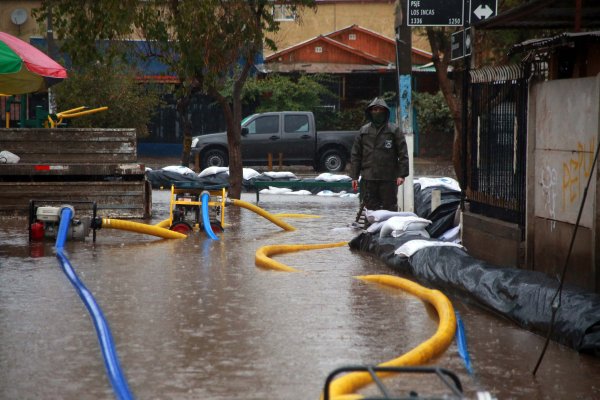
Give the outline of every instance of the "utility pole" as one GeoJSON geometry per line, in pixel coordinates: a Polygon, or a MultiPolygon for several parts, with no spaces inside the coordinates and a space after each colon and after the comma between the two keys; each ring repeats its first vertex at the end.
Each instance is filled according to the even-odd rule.
{"type": "MultiPolygon", "coordinates": [[[[54,41],[53,31],[52,10],[52,5],[50,4],[48,5],[47,24],[47,31],[46,35],[47,49],[48,56],[54,60],[56,60],[57,54],[56,47],[54,41]]],[[[52,88],[48,88],[48,111],[51,115],[56,113],[56,104],[52,90],[52,88]]]]}
{"type": "Polygon", "coordinates": [[[399,103],[397,120],[400,127],[405,136],[408,150],[410,175],[406,177],[403,185],[399,187],[398,194],[398,207],[403,211],[414,211],[414,191],[413,187],[414,165],[413,159],[414,147],[412,100],[412,35],[411,28],[407,23],[407,18],[408,0],[399,0],[396,12],[395,24],[396,44],[396,65],[398,89],[398,97],[399,103]]]}

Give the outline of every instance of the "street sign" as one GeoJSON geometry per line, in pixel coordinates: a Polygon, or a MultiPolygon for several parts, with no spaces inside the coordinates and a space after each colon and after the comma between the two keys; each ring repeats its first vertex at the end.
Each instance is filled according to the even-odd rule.
{"type": "Polygon", "coordinates": [[[467,28],[456,32],[451,35],[451,61],[457,60],[466,56],[470,56],[472,51],[471,32],[471,28],[467,28]]]}
{"type": "Polygon", "coordinates": [[[452,33],[451,38],[451,61],[457,60],[465,56],[464,41],[464,29],[456,32],[452,33]]]}
{"type": "Polygon", "coordinates": [[[497,0],[471,0],[470,5],[469,19],[469,23],[476,23],[490,18],[497,15],[497,0]]]}
{"type": "Polygon", "coordinates": [[[470,56],[472,51],[472,43],[471,28],[469,27],[470,28],[465,28],[464,33],[464,55],[466,56],[470,56]]]}
{"type": "Polygon", "coordinates": [[[407,15],[407,26],[463,26],[464,22],[464,0],[408,0],[407,15]]]}

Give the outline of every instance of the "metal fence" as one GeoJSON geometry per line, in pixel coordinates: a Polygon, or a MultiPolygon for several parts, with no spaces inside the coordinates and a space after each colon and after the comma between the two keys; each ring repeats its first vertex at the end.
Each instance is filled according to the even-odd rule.
{"type": "Polygon", "coordinates": [[[524,226],[525,218],[526,137],[527,121],[527,81],[524,77],[523,69],[519,66],[479,69],[470,72],[470,115],[468,127],[469,158],[467,190],[467,196],[470,202],[472,212],[524,226]]]}

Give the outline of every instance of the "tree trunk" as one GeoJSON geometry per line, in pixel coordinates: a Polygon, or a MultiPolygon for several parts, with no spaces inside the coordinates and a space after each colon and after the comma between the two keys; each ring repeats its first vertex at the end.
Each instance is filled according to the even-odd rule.
{"type": "Polygon", "coordinates": [[[241,94],[252,64],[247,62],[243,67],[238,77],[233,84],[231,103],[214,88],[210,89],[210,94],[215,97],[221,106],[224,113],[227,130],[227,137],[229,152],[229,187],[228,198],[240,199],[241,195],[243,175],[243,169],[241,151],[241,135],[242,105],[241,94]]]}
{"type": "Polygon", "coordinates": [[[228,151],[229,165],[228,163],[229,173],[229,183],[228,198],[241,199],[241,194],[243,171],[241,152],[241,115],[236,118],[235,107],[235,101],[232,107],[227,98],[221,95],[218,91],[211,89],[210,93],[219,103],[222,109],[225,119],[227,133],[228,151]]]}
{"type": "Polygon", "coordinates": [[[192,137],[192,125],[188,111],[191,98],[191,94],[186,94],[178,99],[176,107],[177,109],[178,115],[183,131],[183,148],[181,156],[181,166],[189,167],[190,160],[190,156],[192,137]]]}
{"type": "MultiPolygon", "coordinates": [[[[460,179],[463,177],[461,160],[464,154],[461,144],[462,133],[461,104],[460,98],[455,95],[453,91],[453,84],[449,78],[447,73],[450,60],[450,46],[449,35],[443,30],[427,27],[426,29],[432,52],[432,60],[434,64],[440,88],[450,110],[454,124],[454,133],[452,155],[452,159],[456,177],[460,179]]],[[[459,82],[455,82],[455,87],[460,87],[459,82]]]]}

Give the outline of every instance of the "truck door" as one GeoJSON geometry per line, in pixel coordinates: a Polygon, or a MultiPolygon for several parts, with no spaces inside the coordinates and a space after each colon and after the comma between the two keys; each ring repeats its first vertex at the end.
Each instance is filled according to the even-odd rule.
{"type": "Polygon", "coordinates": [[[281,137],[279,128],[280,120],[279,115],[260,115],[244,126],[248,129],[248,134],[242,137],[242,159],[246,161],[267,161],[268,153],[272,153],[275,160],[278,155],[281,137]]]}
{"type": "Polygon", "coordinates": [[[308,114],[300,114],[286,113],[284,116],[284,127],[282,137],[286,144],[285,148],[282,149],[283,155],[283,159],[287,161],[296,161],[300,162],[313,160],[315,151],[314,132],[311,128],[308,114]]]}

